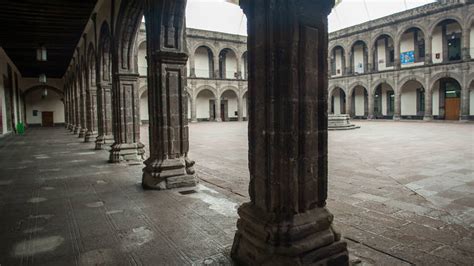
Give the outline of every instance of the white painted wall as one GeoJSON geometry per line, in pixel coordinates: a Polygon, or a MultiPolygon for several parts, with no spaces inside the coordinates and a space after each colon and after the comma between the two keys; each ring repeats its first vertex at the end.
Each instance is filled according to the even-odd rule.
{"type": "Polygon", "coordinates": [[[29,125],[34,124],[41,125],[42,119],[41,112],[53,112],[54,119],[54,123],[64,123],[64,105],[59,95],[52,90],[48,90],[48,95],[44,98],[42,98],[43,90],[36,90],[28,94],[25,98],[26,104],[26,112],[27,122],[29,125]],[[33,110],[38,110],[38,116],[33,116],[33,110]]]}
{"type": "Polygon", "coordinates": [[[416,89],[421,88],[420,84],[414,81],[409,81],[404,85],[402,89],[401,100],[401,115],[417,115],[416,104],[416,89]]]}
{"type": "Polygon", "coordinates": [[[196,77],[206,78],[210,78],[209,61],[209,54],[207,48],[204,47],[200,47],[196,50],[195,55],[195,69],[196,77]]]}
{"type": "Polygon", "coordinates": [[[469,101],[470,99],[469,108],[469,115],[474,115],[474,87],[471,87],[470,92],[470,96],[469,101]]]}
{"type": "Polygon", "coordinates": [[[145,90],[140,97],[140,103],[139,101],[140,107],[140,121],[147,121],[149,120],[148,105],[148,94],[147,90],[145,90]]]}
{"type": "Polygon", "coordinates": [[[242,103],[243,117],[247,117],[247,93],[245,93],[243,97],[242,103]]]}
{"type": "Polygon", "coordinates": [[[361,44],[357,44],[359,45],[354,46],[354,73],[364,73],[364,46],[361,44]]]}
{"type": "Polygon", "coordinates": [[[442,46],[442,28],[443,27],[439,26],[435,28],[432,34],[432,59],[433,63],[442,63],[443,59],[442,46]],[[439,58],[436,58],[436,54],[439,54],[439,58]]]}
{"type": "Polygon", "coordinates": [[[392,91],[391,87],[387,84],[386,85],[385,83],[381,85],[381,101],[382,115],[388,115],[387,108],[387,101],[388,95],[386,94],[390,91],[392,91]]]}
{"type": "Polygon", "coordinates": [[[208,90],[202,90],[198,95],[196,99],[196,115],[198,119],[209,119],[210,116],[209,111],[210,111],[209,102],[212,99],[214,99],[214,96],[212,92],[208,90]]]}
{"type": "Polygon", "coordinates": [[[147,65],[146,54],[147,56],[146,42],[142,42],[144,43],[140,44],[138,52],[138,60],[139,74],[142,76],[146,76],[147,74],[147,65]]]}
{"type": "Polygon", "coordinates": [[[190,119],[191,119],[191,100],[188,96],[187,101],[187,118],[190,119]]]}
{"type": "Polygon", "coordinates": [[[234,75],[237,71],[237,61],[236,56],[232,51],[228,51],[226,55],[226,59],[225,63],[226,67],[226,78],[229,79],[233,79],[235,78],[234,75]]]}
{"type": "Polygon", "coordinates": [[[221,96],[221,101],[226,100],[227,100],[228,104],[228,117],[231,118],[236,118],[239,116],[234,114],[236,113],[234,112],[238,111],[238,105],[237,98],[236,94],[232,91],[230,90],[226,90],[221,96]]]}
{"type": "Polygon", "coordinates": [[[354,104],[355,102],[355,115],[358,116],[364,116],[365,112],[365,105],[364,88],[360,86],[359,86],[354,89],[354,95],[355,99],[354,104]]]}

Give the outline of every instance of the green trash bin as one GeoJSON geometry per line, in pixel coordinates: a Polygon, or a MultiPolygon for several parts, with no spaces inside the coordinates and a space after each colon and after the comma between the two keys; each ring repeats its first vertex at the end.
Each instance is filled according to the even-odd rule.
{"type": "Polygon", "coordinates": [[[17,133],[20,135],[24,135],[25,129],[24,124],[21,122],[20,121],[17,125],[17,133]]]}

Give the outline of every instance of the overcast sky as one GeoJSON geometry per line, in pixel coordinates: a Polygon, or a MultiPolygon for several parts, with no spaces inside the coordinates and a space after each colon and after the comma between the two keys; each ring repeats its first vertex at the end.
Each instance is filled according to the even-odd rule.
{"type": "MultiPolygon", "coordinates": [[[[428,3],[435,2],[435,0],[342,0],[341,4],[334,8],[329,17],[329,31],[331,32],[395,13],[420,6],[428,3]]],[[[187,26],[191,28],[195,28],[237,34],[246,35],[246,19],[241,9],[236,5],[227,3],[223,0],[188,0],[186,15],[187,17],[187,26]]]]}

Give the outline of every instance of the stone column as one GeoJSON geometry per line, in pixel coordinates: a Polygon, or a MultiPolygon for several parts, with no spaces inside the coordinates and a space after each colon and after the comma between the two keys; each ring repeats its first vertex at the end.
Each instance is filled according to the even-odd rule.
{"type": "Polygon", "coordinates": [[[400,53],[400,41],[401,40],[398,39],[394,40],[394,69],[397,70],[401,68],[400,53]]]}
{"type": "MultiPolygon", "coordinates": [[[[469,115],[470,95],[470,84],[466,84],[468,85],[462,87],[461,94],[461,104],[460,117],[460,121],[468,121],[469,119],[469,115]]],[[[467,68],[465,71],[466,71],[467,74],[467,68]]]]}
{"type": "MultiPolygon", "coordinates": [[[[375,95],[371,92],[369,88],[367,90],[368,109],[367,116],[368,121],[369,120],[374,119],[374,104],[375,98],[374,100],[375,95]]],[[[368,84],[370,84],[369,82],[368,84]]]]}
{"type": "Polygon", "coordinates": [[[81,118],[80,105],[80,90],[78,84],[77,76],[76,75],[76,79],[74,82],[75,100],[74,113],[75,111],[75,125],[73,133],[78,135],[81,130],[80,122],[81,118]]]}
{"type": "Polygon", "coordinates": [[[369,47],[363,50],[366,51],[365,62],[365,73],[372,73],[373,71],[373,47],[369,47]]]}
{"type": "Polygon", "coordinates": [[[462,54],[462,58],[464,61],[468,61],[471,60],[470,49],[470,35],[471,27],[465,27],[467,28],[463,29],[462,36],[461,35],[462,41],[462,51],[461,49],[462,54]]]}
{"type": "Polygon", "coordinates": [[[393,120],[395,120],[397,121],[401,119],[401,93],[400,91],[401,89],[397,90],[395,90],[394,95],[394,111],[393,120]]]}
{"type": "Polygon", "coordinates": [[[348,93],[347,95],[346,93],[346,114],[348,114],[351,119],[354,115],[352,111],[352,99],[353,95],[348,93]]]}
{"type": "Polygon", "coordinates": [[[88,130],[85,135],[84,141],[89,142],[96,139],[97,135],[97,108],[96,104],[97,100],[97,91],[95,86],[87,86],[86,89],[87,90],[86,97],[87,125],[86,126],[88,130]]]}
{"type": "Polygon", "coordinates": [[[194,54],[190,54],[189,57],[189,77],[194,78],[196,77],[195,66],[195,61],[194,54]]]}
{"type": "Polygon", "coordinates": [[[102,82],[97,85],[97,90],[98,128],[98,135],[95,142],[95,149],[98,150],[102,149],[104,145],[110,145],[113,143],[114,139],[113,135],[112,118],[111,90],[112,86],[110,82],[102,82]]]}
{"type": "Polygon", "coordinates": [[[215,88],[217,89],[218,95],[216,96],[215,103],[215,121],[218,122],[222,122],[221,113],[221,101],[219,91],[219,87],[215,88]]]}
{"type": "Polygon", "coordinates": [[[259,1],[251,0],[241,0],[240,4],[248,18],[248,43],[250,72],[249,87],[250,110],[249,133],[250,202],[239,206],[239,218],[231,254],[238,264],[249,265],[348,265],[348,254],[346,245],[332,227],[333,215],[326,209],[327,187],[327,96],[328,76],[327,51],[328,47],[327,16],[334,4],[333,0],[318,1],[306,0],[259,1]]]}
{"type": "Polygon", "coordinates": [[[145,152],[144,150],[144,146],[140,141],[139,101],[139,97],[138,93],[139,87],[139,73],[115,73],[112,88],[112,96],[113,128],[114,142],[111,147],[109,161],[113,163],[124,162],[133,162],[142,161],[145,152]]]}
{"type": "Polygon", "coordinates": [[[145,162],[143,172],[142,187],[149,189],[167,189],[180,187],[195,186],[197,182],[195,172],[193,168],[194,162],[188,158],[189,142],[189,135],[186,110],[187,98],[185,91],[186,81],[185,70],[188,57],[185,36],[186,32],[185,17],[186,0],[146,0],[145,9],[147,38],[148,44],[148,65],[151,69],[152,74],[148,76],[150,131],[150,156],[145,162]]]}
{"type": "Polygon", "coordinates": [[[213,59],[214,61],[213,65],[214,69],[214,78],[216,79],[220,79],[219,71],[220,69],[219,58],[219,54],[215,55],[214,55],[213,59]]]}
{"type": "Polygon", "coordinates": [[[65,128],[68,129],[69,125],[69,117],[68,106],[69,108],[68,92],[67,85],[65,85],[63,89],[64,93],[64,101],[63,99],[64,105],[64,112],[65,124],[65,128]]]}
{"type": "Polygon", "coordinates": [[[72,133],[74,130],[75,121],[74,106],[74,95],[73,84],[71,83],[70,82],[68,86],[69,94],[68,92],[69,104],[69,114],[70,118],[69,129],[72,133]]]}
{"type": "Polygon", "coordinates": [[[236,57],[237,77],[233,77],[233,78],[238,79],[242,79],[241,65],[241,61],[242,57],[236,54],[236,57]]]}
{"type": "Polygon", "coordinates": [[[197,112],[196,101],[197,99],[196,98],[191,100],[191,122],[198,122],[197,117],[197,112]]]}
{"type": "Polygon", "coordinates": [[[87,131],[86,124],[86,95],[85,83],[83,79],[82,74],[79,78],[79,98],[80,104],[79,102],[80,118],[80,129],[78,137],[80,138],[84,138],[87,131]]]}
{"type": "MultiPolygon", "coordinates": [[[[432,88],[426,87],[428,88],[424,88],[425,94],[425,107],[423,120],[428,121],[429,121],[433,120],[432,109],[432,88]]],[[[424,75],[426,85],[429,86],[431,78],[431,74],[429,70],[429,68],[426,68],[424,75]]]]}
{"type": "Polygon", "coordinates": [[[425,38],[425,65],[431,65],[432,63],[432,36],[430,35],[429,37],[425,38]]]}

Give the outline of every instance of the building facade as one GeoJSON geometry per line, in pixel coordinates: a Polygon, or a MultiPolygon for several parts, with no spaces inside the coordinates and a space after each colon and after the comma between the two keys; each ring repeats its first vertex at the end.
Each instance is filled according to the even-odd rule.
{"type": "Polygon", "coordinates": [[[442,0],[437,2],[334,32],[329,35],[329,62],[330,66],[329,97],[329,113],[346,114],[356,118],[424,119],[467,120],[474,119],[474,1],[456,0],[442,0]]]}

